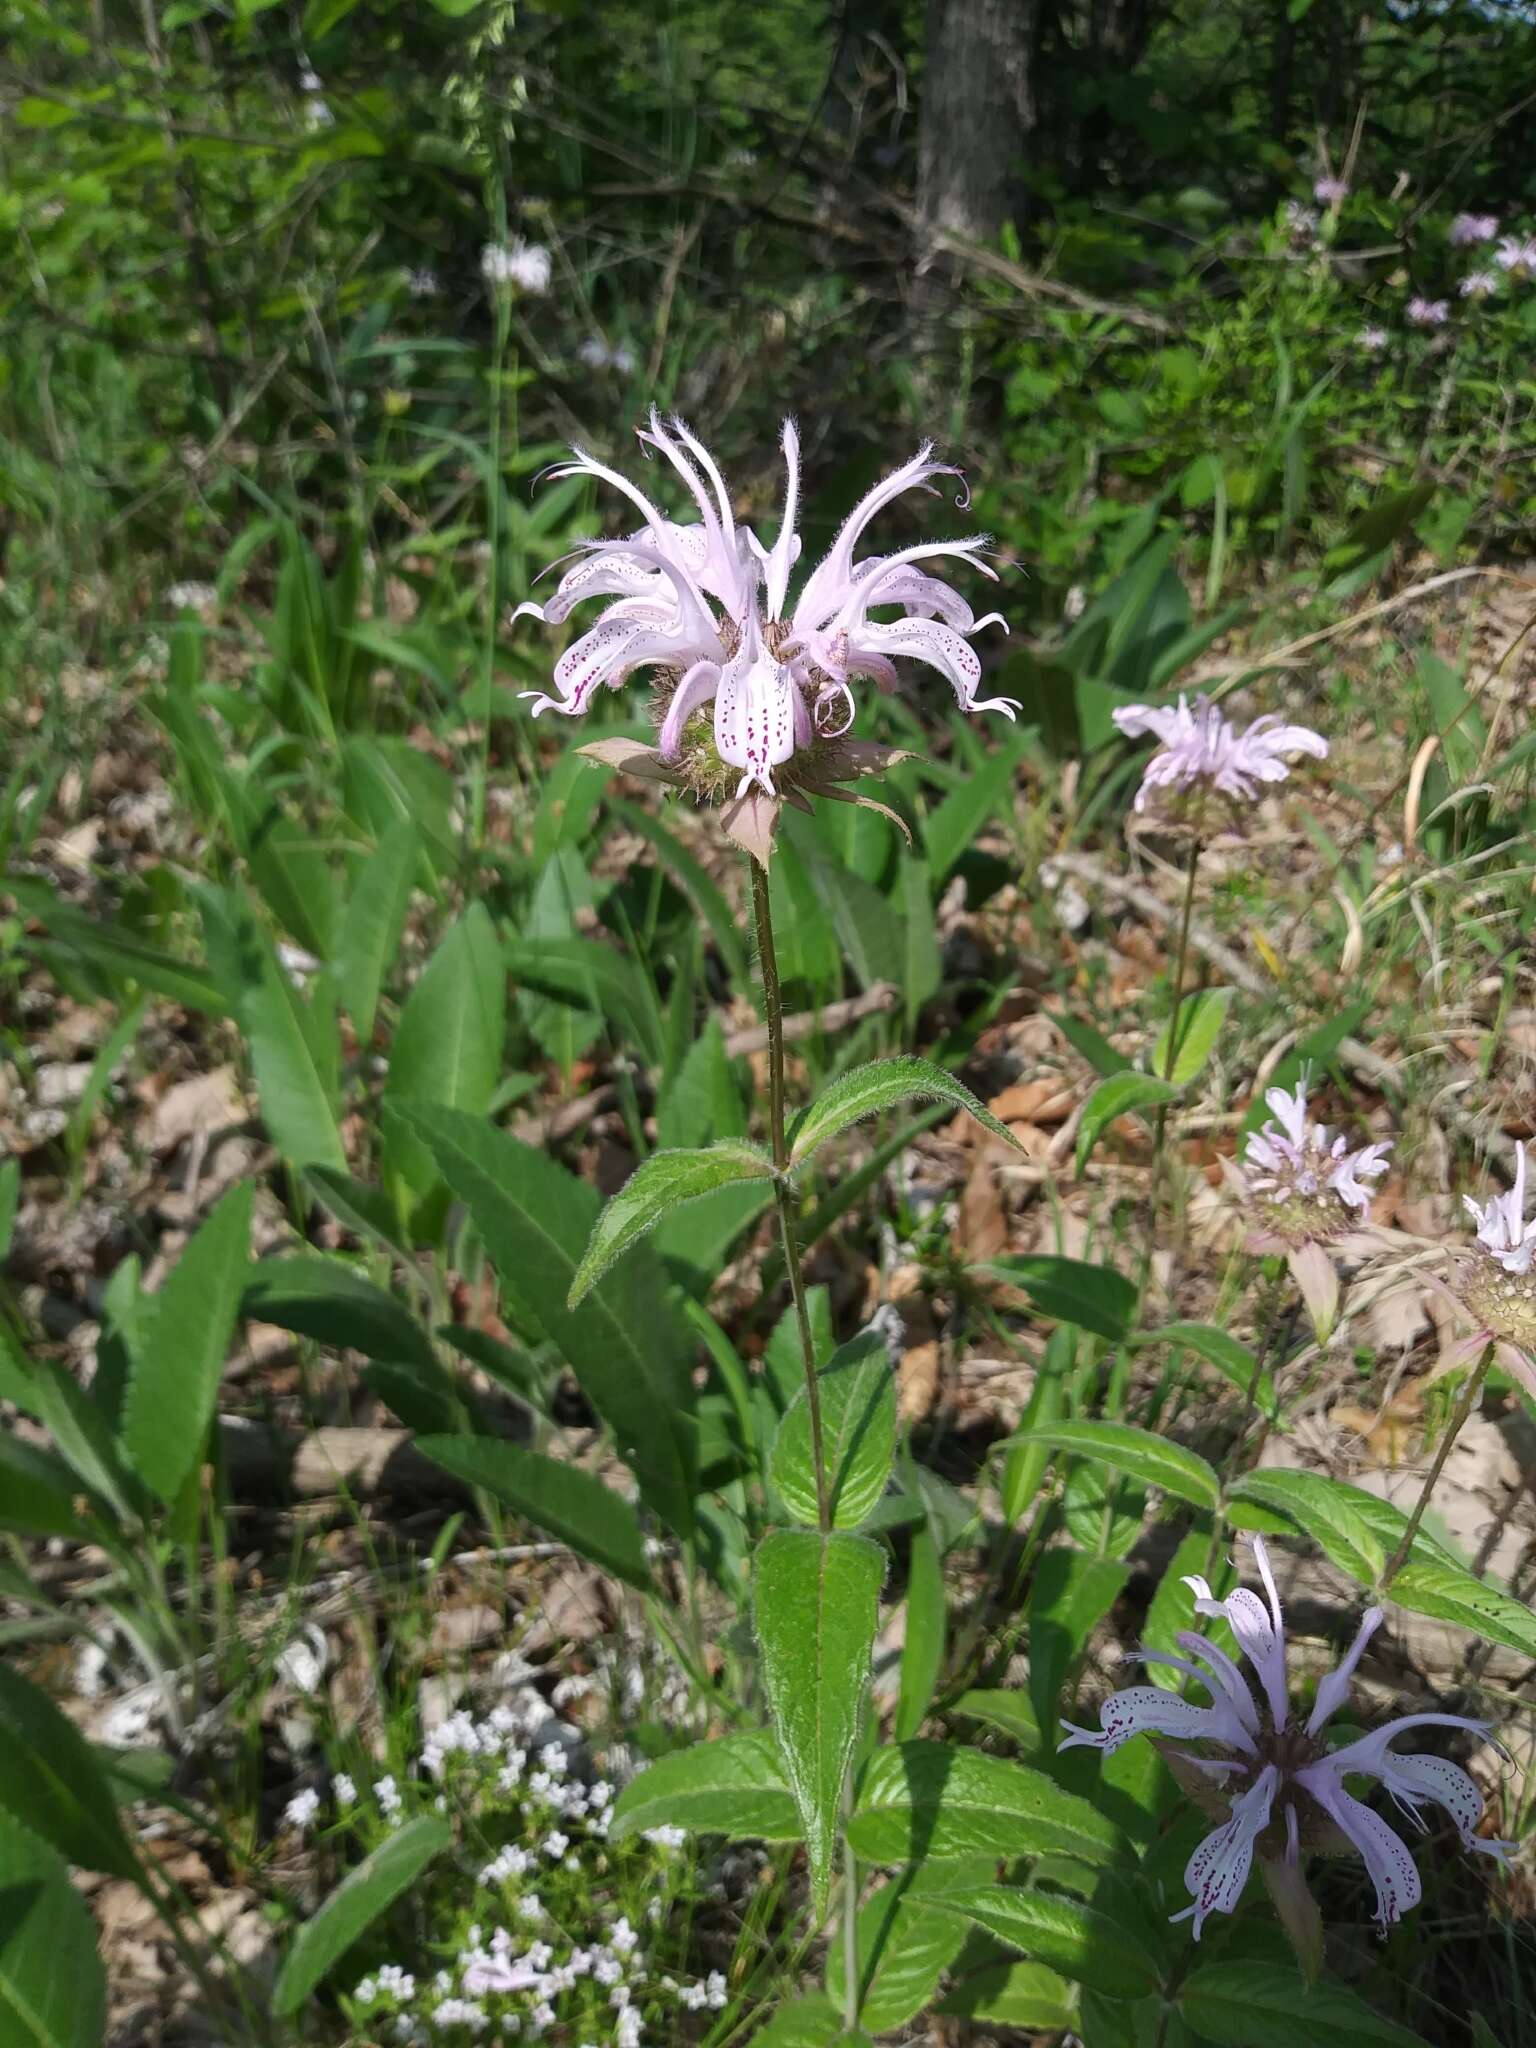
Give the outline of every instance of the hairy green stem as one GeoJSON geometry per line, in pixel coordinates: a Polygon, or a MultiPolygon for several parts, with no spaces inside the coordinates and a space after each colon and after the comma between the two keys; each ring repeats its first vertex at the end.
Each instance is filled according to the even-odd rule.
{"type": "Polygon", "coordinates": [[[1490,1342],[1484,1348],[1463,1389],[1397,1548],[1384,1570],[1377,1591],[1384,1593],[1408,1559],[1417,1531],[1454,1444],[1478,1400],[1494,1355],[1494,1345],[1490,1342]]]}
{"type": "Polygon", "coordinates": [[[852,1772],[845,1780],[843,1853],[844,1871],[842,1904],[844,1961],[843,2021],[845,2029],[850,2036],[857,2030],[861,2000],[861,1987],[858,1950],[858,1893],[859,1887],[857,1857],[846,1836],[846,1825],[852,1806],[852,1772]]]}
{"type": "Polygon", "coordinates": [[[785,1117],[783,1010],[772,923],[768,875],[755,859],[749,859],[756,933],[769,1044],[769,1115],[774,1173],[774,1193],[787,1273],[799,1329],[810,1419],[819,1526],[823,1534],[829,1533],[832,1525],[824,1462],[822,1419],[814,1344],[804,1286],[787,1173],[789,1158],[785,1117]]]}

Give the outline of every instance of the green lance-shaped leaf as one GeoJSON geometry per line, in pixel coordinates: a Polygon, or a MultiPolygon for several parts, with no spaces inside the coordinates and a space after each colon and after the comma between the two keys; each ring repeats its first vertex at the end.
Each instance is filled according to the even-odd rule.
{"type": "Polygon", "coordinates": [[[89,1532],[75,1512],[74,1500],[78,1487],[69,1467],[53,1453],[0,1432],[0,1528],[9,1528],[34,1537],[59,1536],[84,1538],[89,1532]]]}
{"type": "Polygon", "coordinates": [[[613,1262],[654,1228],[669,1212],[738,1182],[772,1180],[772,1163],[761,1148],[742,1139],[723,1141],[703,1149],[659,1151],[643,1162],[619,1191],[602,1207],[569,1291],[568,1306],[574,1309],[613,1262]]]}
{"type": "MultiPolygon", "coordinates": [[[[826,1482],[835,1527],[854,1527],[864,1521],[886,1490],[894,1456],[897,1394],[888,1351],[878,1332],[866,1332],[840,1348],[818,1376],[826,1482]]],[[[770,1460],[770,1478],[790,1513],[808,1526],[818,1523],[818,1509],[808,1392],[801,1387],[776,1432],[770,1460]]]]}
{"type": "MultiPolygon", "coordinates": [[[[484,904],[474,903],[445,934],[403,1006],[395,1029],[384,1096],[390,1106],[437,1104],[477,1115],[488,1111],[499,1074],[505,1030],[506,970],[496,929],[484,904]]],[[[407,1123],[394,1118],[385,1124],[384,1181],[395,1197],[424,1197],[431,1191],[436,1170],[431,1152],[407,1123]]]]}
{"type": "Polygon", "coordinates": [[[100,2048],[106,2028],[106,1982],[91,1914],[72,1883],[64,1860],[36,1836],[9,1821],[0,1820],[0,2038],[13,2048],[100,2048]]]}
{"type": "Polygon", "coordinates": [[[342,999],[364,1047],[371,1043],[379,995],[400,940],[420,855],[416,828],[409,819],[400,819],[383,834],[362,870],[340,926],[334,968],[342,999]]]}
{"type": "Polygon", "coordinates": [[[482,1488],[612,1575],[644,1591],[652,1588],[639,1520],[634,1508],[606,1485],[579,1469],[502,1440],[478,1436],[430,1435],[416,1438],[417,1450],[471,1486],[482,1488]]]}
{"type": "Polygon", "coordinates": [[[166,1503],[173,1503],[203,1451],[248,1272],[253,1185],[247,1182],[229,1190],[189,1242],[150,1306],[142,1342],[137,1346],[124,1410],[123,1443],[136,1472],[166,1503]]]}
{"type": "Polygon", "coordinates": [[[1453,1624],[1536,1660],[1536,1617],[1524,1603],[1481,1581],[1462,1568],[1417,1559],[1405,1565],[1392,1580],[1385,1597],[1410,1611],[1453,1624]]]}
{"type": "MultiPolygon", "coordinates": [[[[904,2026],[929,2005],[944,1970],[951,1964],[967,1939],[966,1923],[956,1915],[933,1911],[922,1896],[898,1880],[875,1892],[860,1908],[857,1921],[858,2017],[861,2025],[877,2035],[904,2026]]],[[[840,1931],[828,1957],[826,1983],[831,1997],[838,2006],[843,2005],[847,1965],[846,1941],[840,1931]]]]}
{"type": "Polygon", "coordinates": [[[823,1991],[813,1991],[780,2006],[765,2027],[751,2037],[750,2048],[836,2048],[847,2040],[840,2010],[823,1991]]]}
{"type": "Polygon", "coordinates": [[[947,1613],[940,1555],[931,1527],[925,1522],[913,1535],[909,1557],[906,1621],[900,1669],[899,1692],[894,1728],[898,1742],[915,1738],[925,1719],[942,1664],[946,1638],[947,1613]]]}
{"type": "Polygon", "coordinates": [[[885,1554],[874,1541],[844,1532],[777,1530],[762,1540],[754,1563],[754,1618],[773,1723],[803,1826],[817,1915],[826,1910],[845,1777],[856,1737],[869,1673],[885,1554]]]}
{"type": "Polygon", "coordinates": [[[452,1843],[452,1831],[445,1820],[423,1815],[395,1830],[340,1883],[299,1932],[279,1973],[272,1997],[272,2010],[278,2018],[288,2018],[298,2011],[315,1987],[360,1936],[418,1877],[431,1861],[452,1843]]]}
{"type": "Polygon", "coordinates": [[[1111,1269],[1068,1257],[1049,1254],[1003,1256],[973,1270],[1022,1289],[1040,1314],[1114,1341],[1122,1341],[1131,1329],[1137,1306],[1137,1290],[1127,1278],[1111,1269]]]}
{"type": "Polygon", "coordinates": [[[1134,1333],[1128,1341],[1138,1349],[1161,1344],[1189,1350],[1227,1378],[1245,1397],[1253,1390],[1259,1410],[1272,1421],[1279,1420],[1279,1402],[1272,1377],[1259,1369],[1258,1355],[1247,1345],[1218,1326],[1196,1322],[1177,1322],[1158,1329],[1134,1333]]]}
{"type": "Polygon", "coordinates": [[[1220,1495],[1220,1479],[1214,1468],[1203,1458],[1168,1439],[1130,1425],[1110,1421],[1063,1419],[1017,1435],[1012,1442],[1041,1442],[1121,1471],[1166,1493],[1200,1507],[1213,1509],[1220,1495]]]}
{"type": "Polygon", "coordinates": [[[933,1741],[914,1741],[877,1749],[860,1778],[846,1836],[858,1856],[886,1865],[986,1854],[1004,1857],[1063,1855],[1093,1867],[1108,1866],[1124,1852],[1121,1833],[1086,1800],[1065,1790],[1040,1772],[980,1750],[933,1741]]]}
{"type": "Polygon", "coordinates": [[[964,1978],[933,2008],[937,2012],[1031,2032],[1055,2033],[1072,2030],[1077,2019],[1077,1990],[1059,1974],[1038,1963],[1015,1961],[990,1964],[964,1978]]]}
{"type": "Polygon", "coordinates": [[[1024,1956],[1043,1962],[1062,1976],[1119,1998],[1138,1998],[1156,1990],[1160,1965],[1136,1933],[1102,1912],[1061,1895],[1011,1886],[975,1886],[926,1895],[932,1907],[957,1912],[1024,1956]]]}
{"type": "MultiPolygon", "coordinates": [[[[1406,1515],[1390,1503],[1345,1482],[1312,1472],[1267,1470],[1244,1475],[1231,1489],[1237,1527],[1243,1526],[1239,1510],[1248,1501],[1285,1515],[1337,1565],[1363,1586],[1375,1590],[1388,1558],[1394,1553],[1408,1524],[1406,1515]]],[[[1411,1561],[1460,1569],[1457,1559],[1422,1528],[1416,1535],[1411,1561]]]]}
{"type": "Polygon", "coordinates": [[[430,1338],[413,1316],[394,1298],[351,1265],[318,1254],[263,1258],[249,1275],[242,1302],[242,1313],[334,1347],[353,1349],[376,1361],[416,1363],[431,1369],[437,1363],[430,1338]]]}
{"type": "Polygon", "coordinates": [[[1150,1066],[1153,1073],[1166,1076],[1180,1089],[1199,1075],[1211,1055],[1231,1002],[1232,990],[1225,988],[1201,990],[1185,997],[1180,1006],[1177,1022],[1177,1049],[1174,1054],[1172,1073],[1168,1075],[1170,1040],[1176,1021],[1171,1018],[1161,1032],[1151,1055],[1150,1066]]]}
{"type": "Polygon", "coordinates": [[[1225,2048],[1293,2048],[1302,2041],[1314,2048],[1427,2048],[1421,2036],[1376,2013],[1355,1994],[1341,1986],[1322,1982],[1310,1988],[1296,1971],[1254,1961],[1209,1964],[1193,1971],[1179,1992],[1179,2013],[1202,2038],[1225,2048]]]}
{"type": "Polygon", "coordinates": [[[902,1056],[859,1067],[831,1082],[795,1122],[790,1134],[791,1170],[803,1163],[822,1144],[852,1124],[906,1100],[940,1100],[965,1111],[1004,1141],[1022,1151],[1017,1139],[967,1088],[941,1067],[914,1056],[902,1056]]]}
{"type": "Polygon", "coordinates": [[[626,1786],[614,1808],[610,1838],[667,1825],[742,1839],[793,1841],[801,1839],[800,1814],[787,1780],[779,1745],[770,1730],[753,1730],[732,1734],[675,1752],[650,1765],[626,1786]]]}
{"type": "Polygon", "coordinates": [[[84,1737],[39,1689],[0,1662],[0,1809],[53,1847],[67,1862],[138,1882],[138,1863],[123,1831],[106,1779],[84,1737]]]}
{"type": "Polygon", "coordinates": [[[415,1105],[397,1111],[429,1147],[449,1188],[466,1206],[491,1259],[521,1335],[550,1342],[563,1356],[638,1477],[645,1499],[676,1533],[692,1531],[694,1484],[688,1428],[692,1340],[666,1294],[661,1270],[642,1246],[605,1276],[573,1312],[565,1301],[599,1208],[596,1192],[552,1160],[475,1117],[451,1109],[415,1105]]]}
{"type": "Polygon", "coordinates": [[[1178,1098],[1179,1088],[1154,1074],[1125,1072],[1115,1074],[1099,1083],[1085,1105],[1079,1126],[1076,1149],[1076,1171],[1081,1175],[1103,1131],[1121,1115],[1167,1103],[1178,1098]]]}

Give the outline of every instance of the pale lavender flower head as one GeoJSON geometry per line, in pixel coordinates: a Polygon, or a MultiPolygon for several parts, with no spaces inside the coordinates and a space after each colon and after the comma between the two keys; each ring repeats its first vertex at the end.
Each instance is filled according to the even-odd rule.
{"type": "Polygon", "coordinates": [[[1315,180],[1313,188],[1313,196],[1321,205],[1334,206],[1340,204],[1347,198],[1350,188],[1347,182],[1340,178],[1324,174],[1315,180]]]}
{"type": "Polygon", "coordinates": [[[1448,300],[1430,300],[1419,294],[1410,299],[1406,308],[1406,317],[1411,324],[1422,327],[1438,327],[1447,323],[1450,311],[1448,300]]]}
{"type": "Polygon", "coordinates": [[[1498,234],[1499,220],[1496,215],[1484,215],[1462,212],[1455,216],[1449,228],[1449,240],[1453,246],[1476,246],[1492,240],[1498,234]]]}
{"type": "Polygon", "coordinates": [[[1463,1202],[1476,1228],[1477,1249],[1456,1254],[1445,1291],[1472,1330],[1445,1354],[1446,1365],[1470,1362],[1490,1345],[1499,1363],[1536,1399],[1536,1218],[1527,1223],[1524,1217],[1528,1163],[1526,1145],[1517,1146],[1513,1188],[1480,1204],[1464,1195],[1463,1202]]]}
{"type": "Polygon", "coordinates": [[[947,556],[993,578],[982,557],[986,536],[921,544],[855,560],[855,550],[874,515],[904,493],[958,471],[933,461],[928,445],[864,496],[845,520],[826,555],[790,599],[790,580],[802,548],[796,525],[800,493],[799,441],[794,424],[786,423],[781,440],[787,475],[783,515],[771,547],[735,519],[725,482],[713,458],[682,421],[653,414],[639,438],[672,466],[698,510],[695,523],[675,524],[620,473],[579,450],[551,475],[597,477],[630,499],[645,523],[625,540],[585,542],[549,601],[520,604],[515,611],[557,625],[583,600],[602,595],[615,599],[554,666],[554,694],[531,692],[534,713],[582,714],[601,687],[616,688],[637,671],[650,668],[658,678],[659,757],[673,780],[678,764],[691,765],[698,793],[768,798],[820,786],[831,750],[851,759],[856,678],[892,688],[899,656],[926,663],[950,681],[962,710],[1017,713],[1014,699],[978,696],[982,670],[970,636],[1003,619],[996,612],[978,620],[966,599],[923,565],[947,556]],[[701,725],[712,709],[712,737],[701,725]]]}
{"type": "Polygon", "coordinates": [[[1536,1262],[1536,1220],[1526,1223],[1524,1218],[1527,1160],[1526,1146],[1522,1144],[1516,1148],[1516,1172],[1513,1188],[1480,1206],[1469,1196],[1463,1196],[1464,1205],[1476,1224],[1477,1241],[1509,1275],[1524,1276],[1530,1274],[1536,1262]]]}
{"type": "Polygon", "coordinates": [[[1469,273],[1461,280],[1458,289],[1459,295],[1469,299],[1489,296],[1499,289],[1500,279],[1497,271],[1477,270],[1469,273]]]}
{"type": "Polygon", "coordinates": [[[1505,272],[1526,277],[1536,274],[1536,237],[1508,235],[1501,238],[1494,253],[1494,261],[1505,272]]]}
{"type": "Polygon", "coordinates": [[[1099,1732],[1068,1727],[1061,1748],[1089,1745],[1108,1755],[1139,1734],[1152,1735],[1181,1785],[1220,1825],[1202,1841],[1186,1865],[1185,1880],[1195,1902],[1172,1918],[1193,1920],[1196,1941],[1211,1912],[1234,1912],[1257,1856],[1289,1931],[1308,1918],[1320,1937],[1315,1904],[1307,1897],[1300,1867],[1303,1849],[1327,1847],[1341,1834],[1360,1853],[1375,1887],[1378,1924],[1383,1932],[1421,1900],[1422,1886],[1409,1848],[1378,1814],[1346,1789],[1347,1776],[1375,1777],[1406,1816],[1422,1828],[1421,1808],[1437,1804],[1449,1815],[1465,1847],[1502,1859],[1510,1845],[1476,1835],[1484,1800],[1473,1778],[1457,1764],[1437,1756],[1398,1753],[1391,1744],[1419,1727],[1451,1728],[1484,1737],[1487,1723],[1440,1713],[1406,1714],[1342,1748],[1327,1750],[1322,1730],[1347,1699],[1354,1670],[1384,1616],[1379,1606],[1368,1609],[1343,1660],[1319,1683],[1314,1706],[1304,1721],[1292,1721],[1288,1701],[1285,1633],[1279,1596],[1264,1540],[1255,1536],[1252,1544],[1266,1599],[1244,1587],[1218,1600],[1203,1577],[1187,1576],[1197,1614],[1225,1617],[1258,1683],[1257,1694],[1239,1665],[1215,1644],[1188,1630],[1176,1636],[1182,1656],[1142,1650],[1139,1661],[1166,1666],[1200,1683],[1211,1700],[1204,1707],[1163,1686],[1148,1684],[1116,1692],[1101,1705],[1099,1732]],[[1194,1752],[1164,1746],[1164,1742],[1199,1744],[1194,1752]]]}
{"type": "Polygon", "coordinates": [[[1387,347],[1390,338],[1386,329],[1378,326],[1369,326],[1361,331],[1358,337],[1358,343],[1361,348],[1370,353],[1379,353],[1387,347]]]}
{"type": "Polygon", "coordinates": [[[1315,240],[1320,225],[1317,211],[1296,201],[1286,201],[1283,212],[1286,226],[1293,242],[1306,243],[1315,240]]]}
{"type": "Polygon", "coordinates": [[[1113,711],[1114,724],[1127,736],[1153,735],[1162,743],[1147,764],[1133,809],[1144,812],[1156,791],[1186,792],[1204,784],[1237,801],[1251,802],[1260,784],[1284,781],[1288,775],[1287,757],[1302,754],[1325,759],[1329,749],[1323,737],[1305,727],[1284,724],[1272,715],[1261,716],[1241,732],[1223,716],[1218,706],[1202,695],[1191,708],[1182,694],[1176,706],[1128,706],[1113,711]]]}

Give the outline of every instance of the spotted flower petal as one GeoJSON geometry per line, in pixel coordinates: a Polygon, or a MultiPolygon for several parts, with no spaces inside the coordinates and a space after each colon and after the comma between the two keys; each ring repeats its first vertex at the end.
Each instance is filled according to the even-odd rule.
{"type": "Polygon", "coordinates": [[[1204,1839],[1189,1860],[1184,1878],[1195,1902],[1173,1919],[1194,1918],[1193,1935],[1198,1942],[1204,1921],[1212,1911],[1231,1913],[1240,1899],[1252,1867],[1255,1842],[1269,1821],[1281,1774],[1273,1763],[1263,1768],[1248,1789],[1233,1801],[1230,1819],[1204,1839]]]}

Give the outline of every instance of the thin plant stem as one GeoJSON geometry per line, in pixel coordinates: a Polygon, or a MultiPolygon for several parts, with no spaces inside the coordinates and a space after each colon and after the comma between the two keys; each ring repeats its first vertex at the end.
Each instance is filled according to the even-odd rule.
{"type": "Polygon", "coordinates": [[[774,1172],[774,1193],[787,1273],[799,1329],[810,1420],[819,1527],[824,1535],[831,1532],[831,1509],[824,1464],[822,1419],[814,1344],[804,1286],[787,1173],[789,1158],[785,1118],[783,1011],[772,924],[771,903],[767,873],[755,859],[749,859],[757,943],[763,987],[769,1058],[769,1114],[774,1172]]]}
{"type": "Polygon", "coordinates": [[[846,1836],[846,1822],[852,1806],[852,1772],[845,1778],[843,1854],[844,1870],[842,1905],[844,1960],[843,2021],[846,2030],[851,2037],[858,2028],[861,1990],[858,1949],[858,1868],[856,1854],[846,1836]]]}
{"type": "Polygon", "coordinates": [[[1202,848],[1200,839],[1196,836],[1191,842],[1174,964],[1173,1006],[1169,1034],[1169,1042],[1162,1078],[1171,1082],[1181,1047],[1181,1018],[1197,872],[1202,848]]]}
{"type": "Polygon", "coordinates": [[[1485,1346],[1460,1396],[1448,1427],[1445,1431],[1403,1535],[1379,1582],[1378,1591],[1384,1594],[1407,1560],[1420,1524],[1455,1442],[1478,1400],[1494,1355],[1494,1345],[1490,1343],[1485,1346]]]}

